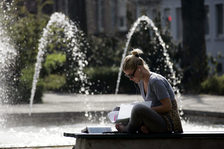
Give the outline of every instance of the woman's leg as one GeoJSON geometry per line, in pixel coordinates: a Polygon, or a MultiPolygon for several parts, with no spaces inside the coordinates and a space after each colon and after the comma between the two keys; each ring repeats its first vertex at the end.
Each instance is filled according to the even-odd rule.
{"type": "Polygon", "coordinates": [[[131,133],[135,133],[136,131],[140,130],[142,126],[143,126],[148,129],[148,132],[166,132],[167,130],[166,123],[164,119],[156,112],[150,108],[145,105],[142,104],[138,104],[133,107],[130,120],[127,126],[127,131],[131,133]]]}

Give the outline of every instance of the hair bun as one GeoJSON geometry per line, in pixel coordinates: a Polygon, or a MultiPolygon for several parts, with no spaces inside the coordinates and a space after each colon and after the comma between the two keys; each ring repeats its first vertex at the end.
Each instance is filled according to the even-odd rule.
{"type": "Polygon", "coordinates": [[[138,49],[133,49],[131,52],[132,55],[138,57],[139,57],[139,55],[143,53],[142,50],[138,49]]]}

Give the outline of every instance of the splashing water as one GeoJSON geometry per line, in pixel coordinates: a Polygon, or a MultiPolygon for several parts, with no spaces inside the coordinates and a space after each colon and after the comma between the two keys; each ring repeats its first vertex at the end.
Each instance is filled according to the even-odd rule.
{"type": "Polygon", "coordinates": [[[0,101],[1,103],[8,102],[10,96],[10,92],[12,88],[13,87],[9,85],[10,82],[11,84],[13,80],[10,79],[13,78],[13,74],[11,72],[11,68],[13,68],[15,58],[17,54],[12,42],[7,33],[5,23],[4,25],[5,20],[7,20],[9,19],[6,14],[7,10],[10,9],[10,4],[3,1],[1,2],[0,3],[0,10],[1,8],[0,17],[0,101]],[[5,6],[3,9],[3,5],[5,6]],[[3,12],[1,11],[4,10],[3,12]]]}
{"type": "MultiPolygon", "coordinates": [[[[170,69],[171,74],[170,78],[167,79],[170,81],[172,81],[174,92],[175,90],[177,98],[178,100],[180,96],[180,92],[179,89],[175,86],[180,83],[180,80],[176,77],[176,73],[173,68],[173,64],[170,59],[169,55],[167,51],[166,46],[159,33],[158,28],[154,25],[153,21],[148,17],[146,16],[142,16],[138,18],[136,22],[134,22],[134,23],[127,35],[127,40],[124,51],[123,53],[121,62],[119,70],[117,82],[115,92],[115,94],[117,94],[119,90],[119,86],[121,77],[123,64],[125,56],[126,56],[129,45],[132,37],[136,29],[140,23],[141,21],[145,21],[152,29],[154,31],[155,35],[159,41],[159,43],[162,47],[163,51],[163,55],[165,58],[165,63],[168,67],[169,71],[170,69]]],[[[180,109],[182,112],[182,108],[180,105],[180,109]]]]}
{"type": "Polygon", "coordinates": [[[84,67],[89,63],[84,59],[86,59],[86,55],[79,49],[79,44],[77,41],[76,33],[78,32],[78,29],[72,21],[67,18],[64,14],[55,12],[57,13],[52,14],[48,23],[46,27],[44,28],[42,37],[39,41],[38,53],[37,57],[37,61],[35,65],[35,74],[34,72],[32,87],[30,101],[30,115],[32,111],[32,109],[33,101],[39,76],[43,59],[43,57],[46,52],[47,45],[51,42],[51,38],[54,34],[54,32],[50,30],[55,27],[62,29],[63,29],[64,36],[65,40],[62,42],[66,43],[68,48],[65,50],[69,50],[66,52],[71,52],[73,57],[73,60],[78,62],[78,68],[76,73],[78,74],[79,78],[76,78],[76,80],[80,80],[81,82],[80,93],[85,91],[85,94],[89,94],[87,89],[86,91],[85,83],[86,85],[87,83],[87,78],[83,71],[84,67]],[[66,41],[70,41],[71,42],[66,42],[66,41]]]}

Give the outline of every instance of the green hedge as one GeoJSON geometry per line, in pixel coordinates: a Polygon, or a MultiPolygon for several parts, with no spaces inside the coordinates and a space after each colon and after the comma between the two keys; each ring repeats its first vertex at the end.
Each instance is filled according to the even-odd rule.
{"type": "Polygon", "coordinates": [[[63,88],[66,82],[66,79],[64,75],[60,75],[52,74],[50,75],[45,78],[44,79],[44,83],[43,83],[46,90],[51,91],[59,92],[64,90],[63,89],[63,88]]]}
{"type": "MultiPolygon", "coordinates": [[[[33,65],[28,67],[24,69],[23,69],[21,74],[22,74],[20,78],[18,90],[18,94],[19,94],[17,98],[13,101],[12,100],[13,104],[24,103],[29,103],[30,101],[31,92],[33,79],[34,70],[34,66],[33,65]]],[[[33,103],[40,103],[42,102],[42,98],[44,89],[43,81],[40,79],[37,84],[36,90],[33,103]]]]}
{"type": "MultiPolygon", "coordinates": [[[[90,85],[88,90],[92,93],[97,94],[114,94],[115,92],[118,75],[119,68],[117,67],[90,67],[85,69],[85,72],[88,78],[88,81],[90,85]]],[[[44,78],[43,84],[44,88],[48,91],[61,92],[68,92],[65,87],[66,83],[66,78],[64,75],[52,74],[44,78]]],[[[133,82],[131,81],[123,75],[121,77],[120,85],[118,94],[119,93],[128,93],[133,94],[131,93],[136,93],[137,90],[133,82]]],[[[79,88],[75,88],[74,90],[79,90],[79,88]]]]}
{"type": "Polygon", "coordinates": [[[209,94],[224,95],[224,75],[220,76],[214,75],[216,76],[213,76],[209,78],[203,82],[201,84],[201,92],[204,93],[209,94]]]}
{"type": "Polygon", "coordinates": [[[46,71],[47,75],[49,75],[53,73],[63,73],[64,66],[66,61],[66,55],[61,53],[52,53],[54,54],[49,54],[46,56],[45,63],[43,65],[44,70],[46,71]]]}

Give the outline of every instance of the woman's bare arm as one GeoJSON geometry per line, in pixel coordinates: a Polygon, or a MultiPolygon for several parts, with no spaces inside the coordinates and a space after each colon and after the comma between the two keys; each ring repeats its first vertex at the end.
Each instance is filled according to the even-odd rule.
{"type": "Polygon", "coordinates": [[[168,112],[172,109],[172,104],[170,99],[168,98],[166,98],[159,101],[162,103],[160,106],[152,107],[152,109],[159,113],[163,113],[168,112]]]}

